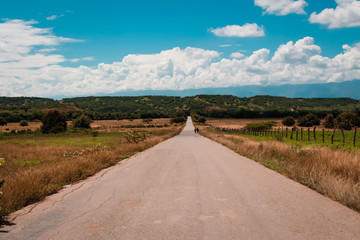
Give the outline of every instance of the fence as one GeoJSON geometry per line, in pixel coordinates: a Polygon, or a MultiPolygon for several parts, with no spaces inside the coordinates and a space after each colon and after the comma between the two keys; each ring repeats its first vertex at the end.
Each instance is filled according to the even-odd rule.
{"type": "MultiPolygon", "coordinates": [[[[240,128],[242,129],[230,128],[223,128],[215,126],[209,126],[219,131],[234,133],[232,132],[240,133],[245,135],[264,136],[272,136],[277,139],[284,138],[297,141],[312,141],[317,142],[321,139],[324,144],[329,131],[322,130],[317,132],[316,127],[310,128],[300,128],[296,127],[290,128],[284,128],[282,127],[266,129],[267,130],[261,129],[248,129],[240,128]]],[[[346,139],[350,139],[354,148],[356,145],[357,137],[357,129],[355,126],[355,129],[351,131],[345,131],[342,129],[335,129],[331,132],[330,141],[332,145],[334,144],[335,136],[337,132],[341,133],[341,138],[343,146],[345,145],[346,139]],[[350,138],[350,133],[352,133],[350,138]]]]}

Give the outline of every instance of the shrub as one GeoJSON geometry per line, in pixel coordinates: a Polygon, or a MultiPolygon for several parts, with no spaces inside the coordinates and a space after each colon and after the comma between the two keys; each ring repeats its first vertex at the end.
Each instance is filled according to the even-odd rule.
{"type": "Polygon", "coordinates": [[[353,127],[358,126],[359,128],[360,124],[360,118],[356,113],[352,112],[343,112],[337,117],[336,122],[337,127],[338,127],[341,129],[347,130],[351,130],[353,127]]]}
{"type": "Polygon", "coordinates": [[[24,120],[21,120],[19,124],[21,125],[19,126],[28,126],[28,121],[24,120]]]}
{"type": "Polygon", "coordinates": [[[143,119],[143,122],[148,124],[153,121],[151,118],[146,118],[148,119],[143,119]]]}
{"type": "Polygon", "coordinates": [[[97,137],[99,133],[98,131],[92,131],[92,135],[93,137],[97,137]]]}
{"type": "Polygon", "coordinates": [[[276,125],[277,124],[273,121],[269,121],[269,122],[256,123],[252,123],[248,124],[244,127],[245,130],[256,131],[262,131],[271,129],[272,127],[276,125]]]}
{"type": "Polygon", "coordinates": [[[201,123],[205,123],[206,121],[205,117],[202,116],[196,113],[192,113],[191,116],[191,117],[194,122],[201,123]]]}
{"type": "Polygon", "coordinates": [[[310,113],[305,116],[298,119],[298,125],[302,127],[310,127],[320,125],[320,119],[314,114],[310,113]]]}
{"type": "Polygon", "coordinates": [[[74,120],[73,121],[73,128],[81,128],[85,129],[85,128],[87,129],[92,127],[90,125],[92,121],[88,116],[84,115],[81,115],[81,116],[77,118],[74,120]]]}
{"type": "Polygon", "coordinates": [[[324,124],[325,128],[328,128],[333,129],[335,126],[335,118],[333,114],[328,114],[325,118],[325,122],[324,124]]]}
{"type": "Polygon", "coordinates": [[[283,125],[288,126],[293,126],[295,123],[295,119],[293,117],[289,116],[288,116],[284,118],[283,117],[282,123],[283,125]]]}
{"type": "Polygon", "coordinates": [[[172,118],[171,119],[171,123],[181,123],[186,122],[187,118],[185,115],[178,115],[180,116],[176,116],[172,118]]]}
{"type": "Polygon", "coordinates": [[[58,133],[66,131],[67,127],[66,117],[65,114],[58,112],[60,111],[54,110],[50,110],[52,111],[49,111],[45,114],[44,115],[42,119],[42,124],[41,129],[42,133],[58,133]]]}
{"type": "Polygon", "coordinates": [[[130,143],[136,143],[136,144],[140,142],[145,141],[149,134],[149,133],[142,131],[134,131],[132,132],[127,132],[124,137],[130,143]]]}
{"type": "Polygon", "coordinates": [[[0,126],[4,126],[7,125],[7,122],[5,118],[1,117],[0,118],[0,126]]]}

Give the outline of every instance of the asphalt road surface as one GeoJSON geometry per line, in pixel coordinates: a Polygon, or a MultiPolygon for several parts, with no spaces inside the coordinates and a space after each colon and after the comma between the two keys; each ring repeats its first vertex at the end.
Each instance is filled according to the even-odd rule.
{"type": "Polygon", "coordinates": [[[181,134],[131,158],[86,180],[64,189],[59,193],[51,196],[41,203],[27,207],[11,215],[10,219],[15,224],[1,229],[0,239],[124,239],[128,240],[171,239],[212,239],[216,240],[233,239],[255,240],[260,239],[288,240],[295,239],[303,240],[360,239],[360,214],[337,203],[246,158],[241,156],[214,142],[194,133],[192,124],[189,120],[184,130],[181,134]]]}

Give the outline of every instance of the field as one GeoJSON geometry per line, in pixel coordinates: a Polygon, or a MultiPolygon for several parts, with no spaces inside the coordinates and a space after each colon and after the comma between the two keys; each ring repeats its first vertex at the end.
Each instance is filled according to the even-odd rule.
{"type": "MultiPolygon", "coordinates": [[[[4,216],[25,206],[44,199],[47,195],[55,193],[67,185],[83,179],[94,174],[102,169],[116,164],[123,159],[129,157],[179,133],[184,125],[170,124],[170,119],[156,119],[147,123],[140,119],[131,121],[126,120],[118,121],[96,121],[92,124],[93,130],[89,131],[70,131],[60,134],[42,134],[37,131],[20,134],[8,133],[0,135],[0,157],[6,161],[0,168],[0,180],[4,178],[5,182],[1,190],[4,194],[0,196],[0,216],[4,216]],[[130,141],[128,136],[137,132],[146,133],[147,138],[143,141],[136,143],[130,141]],[[99,134],[95,137],[91,131],[97,130],[99,134]]],[[[6,132],[24,130],[17,124],[8,124],[6,132]]],[[[40,123],[32,122],[26,128],[34,130],[40,127],[40,123]]]]}
{"type": "MultiPolygon", "coordinates": [[[[339,141],[337,147],[328,147],[328,142],[321,146],[313,141],[291,141],[284,137],[244,135],[237,132],[224,132],[213,127],[228,128],[238,128],[248,123],[258,122],[260,120],[237,120],[229,119],[225,120],[209,119],[206,125],[198,125],[201,134],[228,147],[238,153],[248,157],[271,169],[280,173],[313,189],[351,208],[360,212],[360,152],[358,146],[356,149],[349,146],[342,147],[342,140],[341,133],[337,133],[337,141],[339,141]]],[[[320,142],[320,136],[318,136],[318,142],[320,142]]],[[[352,136],[349,132],[347,137],[352,136]]],[[[358,142],[360,146],[360,138],[358,142]]]]}
{"type": "Polygon", "coordinates": [[[233,135],[245,135],[236,131],[237,130],[241,129],[250,123],[256,123],[272,121],[276,123],[271,132],[251,134],[246,134],[246,137],[259,141],[281,141],[290,144],[295,147],[298,146],[320,146],[338,149],[344,149],[353,151],[360,149],[360,135],[357,131],[355,148],[353,145],[354,135],[354,130],[350,131],[344,131],[345,140],[345,144],[343,144],[343,137],[340,130],[336,130],[333,139],[333,144],[331,141],[333,130],[324,128],[323,121],[320,126],[317,126],[315,131],[316,141],[314,138],[313,128],[304,128],[298,127],[297,138],[296,135],[296,131],[293,132],[293,136],[291,140],[291,127],[284,126],[281,122],[282,119],[211,119],[207,119],[207,124],[213,128],[228,129],[233,135]]]}

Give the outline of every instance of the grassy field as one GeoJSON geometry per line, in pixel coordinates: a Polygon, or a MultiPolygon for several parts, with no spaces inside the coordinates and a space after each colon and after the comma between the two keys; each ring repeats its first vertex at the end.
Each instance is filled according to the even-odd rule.
{"type": "MultiPolygon", "coordinates": [[[[310,129],[310,135],[307,128],[302,128],[302,134],[301,131],[301,127],[298,127],[298,136],[296,139],[296,131],[293,132],[293,139],[290,138],[291,134],[291,127],[284,126],[281,122],[281,119],[213,119],[209,119],[207,122],[208,125],[215,128],[234,129],[236,130],[245,127],[246,124],[272,121],[276,123],[272,133],[268,132],[265,135],[264,133],[255,135],[247,134],[245,136],[254,140],[259,141],[279,141],[287,143],[295,147],[308,146],[312,146],[327,147],[335,149],[343,149],[353,151],[360,150],[360,132],[358,131],[356,135],[356,143],[355,148],[353,145],[354,131],[344,131],[345,140],[345,144],[343,144],[343,138],[342,134],[340,130],[336,130],[334,136],[333,143],[331,143],[331,137],[333,133],[333,130],[324,128],[323,123],[319,126],[317,126],[315,132],[316,140],[314,139],[314,135],[313,128],[310,129]],[[275,129],[281,132],[274,133],[275,129]],[[323,129],[324,131],[324,143],[323,140],[323,129]]],[[[230,134],[239,135],[245,135],[235,131],[230,134]]]]}
{"type": "MultiPolygon", "coordinates": [[[[0,157],[6,161],[0,168],[0,180],[4,178],[5,182],[1,190],[4,194],[0,196],[0,216],[4,216],[25,206],[41,200],[47,196],[61,190],[64,186],[86,178],[105,168],[113,165],[126,158],[153,146],[162,141],[178,134],[184,125],[170,124],[170,119],[158,119],[148,124],[140,120],[128,121],[95,121],[92,126],[100,133],[94,138],[91,131],[75,132],[68,132],[56,135],[52,134],[46,135],[35,132],[24,134],[1,134],[0,141],[0,157]],[[127,141],[125,134],[134,131],[146,131],[148,136],[146,140],[136,144],[127,141]],[[129,124],[136,127],[128,128],[129,124]]],[[[35,123],[30,123],[30,127],[35,123]]]]}
{"type": "MultiPolygon", "coordinates": [[[[360,150],[349,147],[342,148],[342,143],[338,145],[338,149],[321,146],[317,143],[306,141],[302,141],[294,142],[284,138],[279,139],[272,137],[257,136],[245,135],[237,133],[229,133],[217,130],[207,125],[200,125],[200,133],[205,136],[226,146],[240,154],[256,161],[263,165],[311,188],[351,208],[360,212],[360,150]]],[[[234,120],[210,120],[207,122],[227,128],[234,128],[234,120]]],[[[337,140],[339,141],[339,134],[337,140]]]]}

